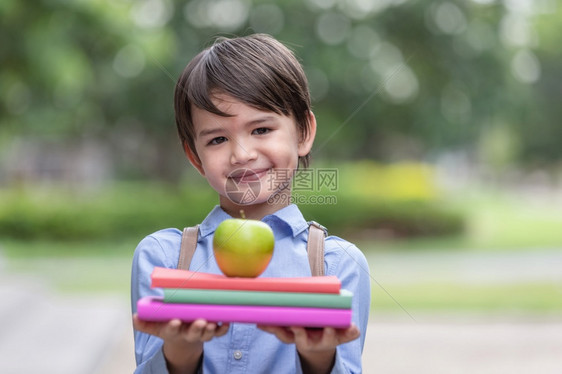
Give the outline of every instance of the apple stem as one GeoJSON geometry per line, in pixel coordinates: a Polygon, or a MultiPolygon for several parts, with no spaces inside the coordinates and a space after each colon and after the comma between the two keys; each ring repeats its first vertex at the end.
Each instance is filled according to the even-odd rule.
{"type": "Polygon", "coordinates": [[[244,211],[245,210],[240,210],[240,215],[242,219],[246,219],[246,217],[244,211]]]}

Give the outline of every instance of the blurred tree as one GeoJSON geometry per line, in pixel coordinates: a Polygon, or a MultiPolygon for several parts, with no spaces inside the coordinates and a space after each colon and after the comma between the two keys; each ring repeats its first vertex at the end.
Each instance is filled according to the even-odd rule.
{"type": "Polygon", "coordinates": [[[554,1],[527,2],[483,0],[462,1],[352,0],[315,0],[274,2],[269,0],[205,0],[180,1],[164,0],[95,0],[75,1],[53,0],[3,0],[0,5],[0,92],[0,144],[15,136],[72,141],[88,137],[99,139],[112,149],[121,176],[157,176],[168,179],[177,178],[182,163],[181,150],[175,136],[172,100],[175,81],[188,61],[217,35],[243,35],[255,32],[271,33],[293,49],[302,61],[310,81],[315,111],[320,124],[314,157],[321,158],[423,159],[449,149],[475,149],[498,124],[518,146],[508,157],[551,161],[561,155],[560,107],[556,101],[560,92],[561,58],[556,36],[560,35],[560,11],[554,1]]]}
{"type": "Polygon", "coordinates": [[[171,106],[174,81],[162,74],[161,67],[173,58],[171,51],[173,33],[165,27],[166,9],[161,9],[158,1],[137,3],[101,0],[81,1],[24,1],[6,0],[0,6],[0,30],[2,50],[1,55],[0,87],[3,94],[1,99],[0,138],[6,140],[16,136],[32,138],[42,141],[79,141],[85,138],[97,138],[113,151],[118,172],[133,175],[144,174],[164,177],[173,175],[171,170],[177,157],[170,157],[169,144],[173,139],[171,106]]]}
{"type": "Polygon", "coordinates": [[[525,140],[523,144],[523,159],[533,165],[541,164],[544,166],[555,162],[559,164],[562,159],[562,148],[561,144],[562,134],[561,120],[562,116],[562,105],[560,105],[562,92],[562,51],[560,47],[560,35],[562,35],[562,9],[557,2],[543,2],[538,14],[531,25],[533,29],[533,35],[536,39],[535,56],[527,49],[522,49],[516,56],[514,67],[519,70],[523,78],[533,83],[532,90],[528,95],[529,101],[535,102],[537,106],[526,112],[520,124],[520,132],[525,140]]]}

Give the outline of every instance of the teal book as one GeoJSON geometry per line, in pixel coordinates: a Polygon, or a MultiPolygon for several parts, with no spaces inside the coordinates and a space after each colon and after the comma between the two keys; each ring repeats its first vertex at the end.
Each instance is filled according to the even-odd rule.
{"type": "Polygon", "coordinates": [[[164,303],[171,303],[203,304],[226,305],[249,305],[272,306],[311,307],[323,308],[346,309],[351,309],[352,297],[352,292],[342,289],[339,294],[288,292],[239,291],[223,290],[164,288],[164,303]]]}

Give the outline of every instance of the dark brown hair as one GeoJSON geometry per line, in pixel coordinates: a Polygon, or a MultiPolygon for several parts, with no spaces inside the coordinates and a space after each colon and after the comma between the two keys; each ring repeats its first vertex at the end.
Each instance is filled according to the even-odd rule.
{"type": "MultiPolygon", "coordinates": [[[[192,106],[223,116],[230,116],[217,108],[211,101],[213,94],[224,93],[244,103],[260,110],[271,111],[281,115],[292,116],[296,123],[300,140],[308,136],[309,128],[308,116],[311,109],[310,98],[307,80],[300,63],[289,49],[271,36],[263,34],[254,34],[247,36],[230,39],[226,38],[218,38],[212,46],[202,51],[189,62],[176,84],[174,102],[176,123],[180,139],[184,147],[187,146],[196,154],[194,143],[195,134],[192,119],[192,106]]],[[[309,162],[309,154],[299,159],[305,169],[309,162]]]]}

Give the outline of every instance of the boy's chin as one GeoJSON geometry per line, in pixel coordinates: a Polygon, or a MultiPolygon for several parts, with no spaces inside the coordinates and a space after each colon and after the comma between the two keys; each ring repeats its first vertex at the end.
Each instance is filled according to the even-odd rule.
{"type": "Polygon", "coordinates": [[[242,208],[249,206],[258,205],[276,205],[278,202],[279,191],[261,191],[258,195],[254,194],[252,190],[248,189],[249,190],[235,191],[237,192],[227,191],[222,197],[227,200],[227,203],[242,208]]]}

